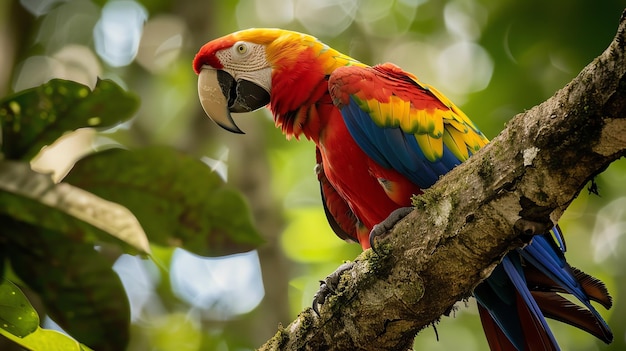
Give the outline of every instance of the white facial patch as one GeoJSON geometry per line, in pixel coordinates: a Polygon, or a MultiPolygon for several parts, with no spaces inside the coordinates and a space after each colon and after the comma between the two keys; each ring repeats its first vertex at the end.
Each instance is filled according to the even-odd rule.
{"type": "Polygon", "coordinates": [[[271,88],[271,66],[267,60],[264,45],[242,41],[235,43],[232,47],[218,51],[215,55],[223,65],[223,70],[232,75],[235,80],[243,79],[254,82],[264,88],[269,92],[271,88]]]}

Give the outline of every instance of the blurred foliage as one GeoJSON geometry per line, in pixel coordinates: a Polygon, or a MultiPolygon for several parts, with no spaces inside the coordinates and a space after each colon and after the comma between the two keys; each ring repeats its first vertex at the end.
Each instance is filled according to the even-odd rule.
{"type": "MultiPolygon", "coordinates": [[[[45,312],[74,338],[98,350],[124,350],[129,342],[130,305],[121,280],[113,270],[111,258],[96,252],[94,245],[108,245],[112,238],[120,239],[119,252],[150,254],[147,237],[142,228],[134,223],[141,223],[153,245],[181,247],[206,255],[219,256],[251,250],[262,242],[253,226],[245,203],[238,193],[224,186],[223,180],[205,164],[171,149],[151,148],[129,151],[117,149],[96,153],[78,161],[64,183],[54,184],[51,176],[32,171],[27,161],[43,147],[53,143],[66,132],[79,128],[120,123],[131,117],[138,105],[138,99],[111,81],[99,80],[93,90],[81,84],[65,80],[55,79],[40,86],[13,94],[0,101],[0,120],[3,132],[2,155],[5,160],[0,160],[0,220],[2,224],[0,261],[10,263],[9,273],[14,275],[18,282],[37,294],[46,308],[45,312]],[[68,183],[75,183],[83,188],[74,188],[68,183]],[[134,212],[136,218],[126,208],[134,212]]],[[[37,341],[56,348],[69,342],[65,336],[39,329],[38,315],[16,286],[6,279],[2,286],[1,333],[24,347],[38,349],[37,341]]],[[[77,350],[86,348],[73,341],[77,350]]]]}
{"type": "Polygon", "coordinates": [[[39,87],[14,94],[0,101],[0,113],[3,136],[3,160],[1,164],[3,182],[0,194],[2,212],[0,216],[3,230],[1,236],[3,247],[1,259],[10,263],[13,272],[27,285],[40,296],[50,315],[76,338],[99,349],[109,350],[118,349],[128,343],[129,308],[120,280],[112,270],[110,262],[94,253],[94,236],[88,234],[98,232],[96,215],[77,216],[76,212],[93,210],[88,198],[81,198],[80,206],[70,197],[76,193],[64,191],[45,176],[30,171],[27,163],[17,161],[30,159],[43,146],[52,142],[68,130],[93,124],[94,119],[117,123],[131,116],[138,103],[135,97],[127,97],[114,83],[103,83],[112,89],[102,89],[100,83],[93,91],[81,84],[67,81],[54,80],[39,87]],[[110,109],[101,99],[103,94],[106,100],[114,99],[121,100],[120,110],[110,109]],[[73,217],[79,217],[86,225],[73,217]]]}
{"type": "Polygon", "coordinates": [[[80,187],[106,199],[123,205],[132,211],[149,235],[152,244],[167,246],[175,245],[204,256],[220,256],[252,250],[262,242],[251,222],[250,217],[245,215],[248,211],[242,197],[234,190],[224,186],[223,180],[205,164],[170,148],[154,147],[129,151],[118,149],[108,150],[91,155],[79,161],[63,181],[80,187]]]}
{"type": "Polygon", "coordinates": [[[36,88],[24,90],[12,96],[3,102],[0,112],[0,118],[2,122],[2,151],[6,159],[30,159],[36,155],[41,148],[52,143],[67,131],[73,130],[81,127],[93,127],[116,124],[131,116],[136,109],[139,103],[135,95],[124,93],[119,86],[108,80],[98,81],[93,91],[82,84],[54,79],[36,88]],[[115,104],[107,103],[114,100],[115,104]]]}
{"type": "MultiPolygon", "coordinates": [[[[4,157],[30,163],[38,173],[3,166],[0,193],[0,255],[20,261],[5,266],[5,277],[18,283],[41,316],[45,328],[52,327],[45,314],[62,321],[50,300],[77,275],[78,291],[108,302],[105,294],[128,295],[131,325],[128,350],[248,350],[260,345],[310,303],[320,279],[360,252],[360,247],[338,241],[325,222],[313,168],[315,161],[311,143],[286,141],[263,110],[236,120],[247,136],[228,135],[210,123],[199,106],[191,61],[198,48],[209,40],[246,27],[279,27],[311,33],[337,49],[370,64],[391,60],[439,89],[459,105],[489,137],[494,137],[512,116],[546,99],[570,80],[610,43],[625,5],[621,0],[602,1],[424,0],[257,0],[223,1],[20,0],[0,2],[0,97],[16,92],[14,106],[5,98],[2,131],[4,157]],[[172,273],[179,255],[169,245],[181,245],[199,254],[215,254],[213,237],[193,234],[195,229],[221,233],[228,218],[244,232],[253,227],[247,214],[232,216],[246,206],[214,173],[245,194],[254,220],[254,232],[260,232],[264,242],[258,249],[264,291],[244,291],[247,300],[264,292],[264,300],[251,312],[234,312],[221,295],[209,300],[183,295],[181,282],[211,278],[206,294],[216,291],[223,279],[218,272],[189,266],[179,277],[172,273]],[[79,219],[59,232],[55,223],[67,223],[68,211],[41,201],[39,183],[59,194],[88,190],[103,205],[118,203],[131,209],[150,240],[153,262],[133,259],[121,253],[143,251],[123,237],[107,237],[107,230],[79,219]],[[82,156],[121,144],[131,151],[111,150],[90,155],[69,172],[70,183],[57,183],[82,156]],[[113,128],[70,131],[81,127],[110,126],[119,121],[127,121],[113,128]],[[204,197],[228,199],[223,209],[204,197]],[[18,177],[33,186],[16,190],[18,177]],[[81,275],[102,274],[102,283],[81,275]],[[135,93],[143,103],[133,113],[135,93]],[[169,144],[182,153],[154,145],[169,144]],[[52,81],[44,86],[53,77],[80,82],[52,81]],[[68,91],[62,95],[55,84],[64,86],[68,91]],[[43,266],[51,274],[33,272],[43,266]],[[106,53],[98,43],[110,43],[106,53]],[[36,137],[16,137],[26,131],[36,137]],[[215,219],[225,220],[215,227],[215,219]]],[[[621,238],[626,229],[625,164],[620,160],[596,178],[600,197],[583,191],[566,212],[560,223],[568,241],[568,260],[577,267],[605,281],[614,298],[614,309],[604,314],[615,334],[615,342],[607,347],[586,334],[561,323],[550,323],[564,350],[626,350],[626,280],[622,278],[626,249],[621,238]]],[[[435,332],[425,329],[416,340],[415,349],[438,350],[483,350],[487,348],[472,300],[467,308],[462,302],[452,318],[442,318],[435,332]]],[[[222,246],[223,254],[250,248],[260,242],[254,233],[247,239],[222,246]]],[[[115,319],[119,312],[102,310],[98,311],[102,328],[115,319]]],[[[39,328],[30,336],[56,332],[39,328]]],[[[86,302],[76,298],[82,314],[86,302]]]]}

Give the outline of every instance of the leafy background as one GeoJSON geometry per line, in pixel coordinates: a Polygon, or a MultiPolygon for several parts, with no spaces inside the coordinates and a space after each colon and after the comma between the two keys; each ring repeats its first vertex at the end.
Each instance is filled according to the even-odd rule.
{"type": "MultiPolygon", "coordinates": [[[[606,47],[613,36],[625,2],[613,0],[602,1],[424,0],[379,1],[369,0],[258,0],[224,1],[25,0],[0,2],[0,96],[4,97],[61,77],[84,85],[51,82],[76,92],[78,101],[44,107],[75,122],[55,129],[45,122],[51,116],[20,124],[31,129],[42,125],[47,135],[37,140],[10,137],[12,129],[2,122],[4,158],[26,162],[34,156],[33,168],[60,181],[78,158],[100,151],[80,161],[65,179],[71,184],[130,208],[146,231],[153,260],[144,259],[127,240],[109,238],[98,230],[78,223],[76,229],[89,235],[69,240],[70,230],[53,223],[67,223],[64,213],[44,207],[33,213],[36,204],[15,201],[13,193],[0,192],[0,251],[5,258],[5,277],[13,278],[39,312],[43,328],[56,330],[65,310],[90,305],[84,295],[99,297],[103,307],[85,313],[99,318],[86,329],[116,332],[107,322],[130,317],[129,350],[248,350],[264,342],[309,304],[320,279],[360,252],[358,245],[342,243],[328,228],[319,201],[312,146],[306,141],[285,141],[264,110],[235,119],[247,135],[231,135],[219,129],[204,116],[197,99],[196,78],[191,69],[192,57],[203,42],[246,27],[280,27],[312,33],[335,48],[368,63],[393,61],[437,87],[459,105],[489,137],[494,137],[512,116],[546,99],[565,84],[606,47]],[[83,277],[79,291],[68,306],[50,304],[54,291],[64,291],[70,273],[83,277]],[[108,86],[124,89],[82,106],[84,92],[108,86]],[[39,152],[41,147],[60,137],[56,144],[39,152]],[[122,295],[97,295],[104,290],[122,295]],[[105,110],[87,111],[96,104],[105,110]],[[15,234],[37,232],[35,237],[15,234]],[[33,246],[55,251],[36,251],[33,246]]],[[[603,314],[615,332],[615,342],[608,347],[573,328],[552,322],[558,340],[565,350],[620,350],[626,348],[626,280],[622,278],[626,249],[621,239],[626,227],[626,166],[621,159],[596,179],[600,197],[583,191],[560,222],[568,241],[569,262],[606,282],[616,302],[612,310],[603,314]]],[[[437,325],[438,340],[432,329],[424,330],[416,340],[416,350],[483,350],[487,347],[471,300],[437,325]]],[[[15,348],[14,344],[2,338],[0,349],[15,348]]],[[[14,291],[3,285],[0,292],[14,291]]],[[[35,177],[22,170],[22,177],[35,177]]]]}

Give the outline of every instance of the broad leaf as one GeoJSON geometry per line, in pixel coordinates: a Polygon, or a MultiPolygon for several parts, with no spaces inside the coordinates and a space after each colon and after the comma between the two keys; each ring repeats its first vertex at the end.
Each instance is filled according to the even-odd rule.
{"type": "Polygon", "coordinates": [[[122,204],[133,212],[140,222],[151,242],[166,246],[179,246],[198,254],[208,256],[217,256],[248,251],[259,245],[262,240],[252,224],[248,207],[240,194],[226,186],[218,175],[200,161],[168,148],[157,147],[131,151],[123,150],[110,150],[91,155],[79,161],[64,180],[111,201],[122,204]]]}
{"type": "Polygon", "coordinates": [[[28,163],[13,161],[0,161],[0,214],[4,214],[20,221],[63,233],[67,236],[84,241],[106,240],[110,241],[112,236],[118,239],[143,253],[148,253],[150,249],[146,236],[138,221],[129,210],[118,204],[108,201],[88,192],[65,183],[54,184],[50,176],[32,171],[28,163]]]}
{"type": "Polygon", "coordinates": [[[97,350],[124,350],[129,340],[130,308],[125,291],[118,276],[112,269],[112,262],[94,250],[93,245],[69,239],[60,233],[23,223],[4,220],[5,226],[3,234],[12,248],[8,255],[14,271],[24,283],[39,294],[51,318],[76,339],[97,350]]]}
{"type": "Polygon", "coordinates": [[[0,329],[21,338],[35,331],[39,325],[39,319],[38,315],[26,297],[18,287],[10,281],[4,279],[0,281],[0,329]]]}
{"type": "Polygon", "coordinates": [[[36,351],[42,350],[51,351],[90,351],[90,348],[81,344],[72,338],[60,332],[53,330],[37,328],[34,332],[22,338],[16,336],[0,329],[0,334],[6,337],[26,349],[36,351]]]}
{"type": "Polygon", "coordinates": [[[83,127],[95,127],[110,126],[129,119],[137,109],[139,101],[136,95],[126,92],[111,80],[99,80],[92,92],[87,86],[76,82],[58,79],[54,79],[40,86],[25,90],[3,99],[0,103],[0,118],[2,133],[2,151],[7,159],[23,159],[28,160],[38,153],[43,146],[50,144],[64,133],[73,130],[83,127]]]}

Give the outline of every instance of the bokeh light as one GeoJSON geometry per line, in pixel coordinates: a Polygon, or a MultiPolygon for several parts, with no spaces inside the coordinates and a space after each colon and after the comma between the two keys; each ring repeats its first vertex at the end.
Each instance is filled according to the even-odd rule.
{"type": "Polygon", "coordinates": [[[53,7],[59,3],[66,1],[67,0],[20,0],[20,4],[27,10],[36,16],[41,16],[48,13],[53,7]]]}
{"type": "Polygon", "coordinates": [[[31,56],[18,65],[17,69],[18,73],[12,85],[13,90],[18,91],[40,85],[55,77],[63,70],[59,62],[47,56],[31,56]]]}
{"type": "Polygon", "coordinates": [[[619,244],[621,239],[626,233],[626,197],[620,197],[604,206],[599,210],[595,219],[595,225],[592,236],[593,257],[596,262],[601,263],[605,261],[609,258],[617,256],[623,249],[619,244]]]}
{"type": "Polygon", "coordinates": [[[149,71],[156,74],[163,72],[171,67],[172,64],[178,59],[182,49],[186,33],[186,27],[183,21],[179,17],[163,15],[150,19],[143,28],[143,33],[137,55],[137,62],[149,71]]]}
{"type": "Polygon", "coordinates": [[[337,36],[349,27],[355,18],[359,3],[355,0],[320,0],[318,1],[297,1],[295,5],[295,14],[297,18],[307,31],[318,35],[329,36],[337,36]]]}
{"type": "Polygon", "coordinates": [[[294,5],[294,0],[256,0],[252,1],[243,1],[239,2],[238,6],[247,6],[246,3],[253,3],[255,13],[257,14],[258,20],[266,26],[274,26],[279,27],[289,23],[294,20],[295,12],[294,5]]]}
{"type": "Polygon", "coordinates": [[[144,23],[147,19],[148,15],[144,7],[134,1],[119,0],[109,2],[103,7],[100,19],[97,22],[93,32],[94,42],[97,54],[108,64],[115,67],[124,66],[130,64],[135,57],[137,53],[143,30],[144,23]]]}
{"type": "MultiPolygon", "coordinates": [[[[441,89],[454,93],[458,96],[462,94],[467,94],[485,89],[489,84],[493,70],[493,63],[488,53],[479,45],[475,43],[466,41],[459,41],[447,47],[439,53],[439,58],[436,63],[437,71],[439,75],[437,81],[442,82],[441,89]]],[[[456,103],[461,103],[465,101],[459,97],[456,103]]]]}
{"type": "Polygon", "coordinates": [[[44,49],[44,54],[50,54],[59,50],[63,47],[69,44],[89,45],[93,43],[92,29],[100,16],[102,10],[95,3],[89,0],[73,0],[69,1],[57,1],[50,7],[49,11],[45,16],[41,17],[40,24],[37,29],[35,41],[38,45],[42,45],[44,49]]]}
{"type": "Polygon", "coordinates": [[[359,2],[357,15],[355,20],[364,31],[366,33],[371,36],[384,37],[397,37],[408,32],[417,14],[418,6],[425,1],[386,1],[368,0],[359,2]]]}
{"type": "Polygon", "coordinates": [[[247,313],[256,307],[264,296],[264,289],[258,255],[256,251],[240,254],[217,258],[210,258],[197,256],[183,250],[176,250],[172,260],[170,276],[174,293],[196,309],[202,310],[204,315],[213,319],[228,319],[239,314],[247,313]]]}
{"type": "Polygon", "coordinates": [[[156,288],[161,278],[155,265],[150,261],[139,257],[128,255],[121,255],[116,261],[113,268],[119,276],[123,284],[129,299],[131,310],[131,321],[135,322],[148,323],[151,317],[162,315],[166,313],[165,309],[160,298],[156,292],[156,288]]]}

